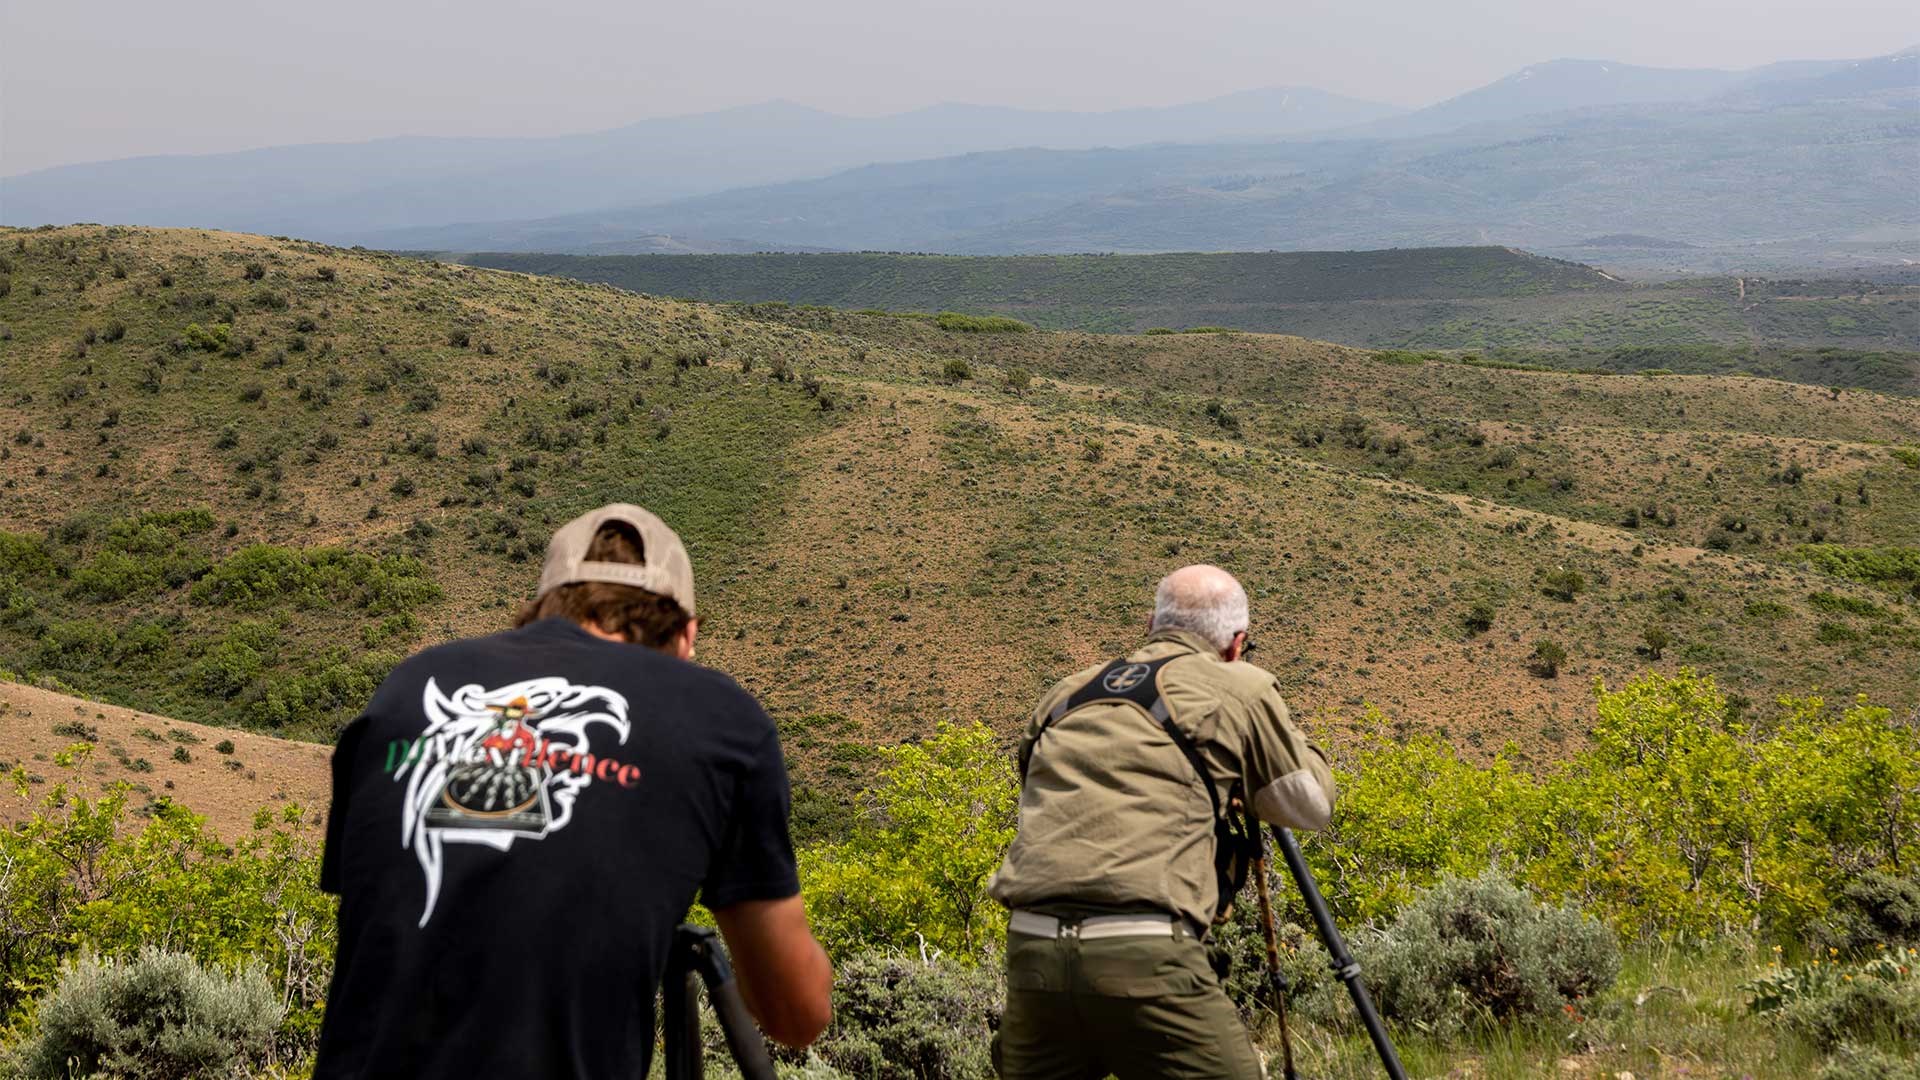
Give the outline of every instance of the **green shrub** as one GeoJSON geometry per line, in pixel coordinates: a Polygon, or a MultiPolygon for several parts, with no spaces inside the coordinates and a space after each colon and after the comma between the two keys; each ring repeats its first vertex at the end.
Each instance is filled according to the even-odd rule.
{"type": "Polygon", "coordinates": [[[1872,602],[1823,590],[1810,594],[1809,602],[1817,610],[1834,613],[1841,613],[1869,617],[1884,617],[1890,614],[1887,609],[1872,602]]]}
{"type": "Polygon", "coordinates": [[[944,310],[935,317],[935,324],[940,330],[969,333],[1024,333],[1034,329],[1029,324],[1010,318],[995,316],[977,316],[944,310]]]}
{"type": "Polygon", "coordinates": [[[1832,544],[1808,544],[1795,549],[1795,553],[1821,572],[1863,583],[1902,587],[1920,584],[1920,548],[1905,547],[1853,548],[1832,544]]]}
{"type": "Polygon", "coordinates": [[[955,384],[971,378],[972,374],[971,367],[964,359],[956,358],[951,358],[944,363],[941,374],[942,380],[950,384],[955,384]]]}
{"type": "MultiPolygon", "coordinates": [[[[1445,738],[1422,734],[1399,744],[1370,741],[1339,771],[1335,817],[1326,833],[1303,837],[1303,846],[1327,895],[1333,898],[1343,919],[1368,921],[1387,917],[1445,876],[1470,876],[1492,863],[1516,859],[1527,847],[1523,824],[1534,816],[1541,797],[1536,783],[1501,756],[1485,767],[1463,760],[1445,738]]],[[[1361,726],[1375,731],[1388,727],[1388,720],[1376,709],[1367,710],[1361,726]]]]}
{"type": "Polygon", "coordinates": [[[191,596],[196,604],[256,611],[283,602],[302,609],[319,609],[347,604],[374,614],[396,614],[439,598],[440,590],[427,578],[424,565],[411,557],[387,555],[375,556],[333,548],[318,548],[302,551],[271,545],[252,545],[230,556],[194,585],[191,596]]]}
{"type": "Polygon", "coordinates": [[[1570,603],[1589,586],[1584,574],[1575,569],[1562,568],[1546,573],[1541,580],[1541,591],[1551,598],[1570,603]]]}
{"type": "Polygon", "coordinates": [[[1555,678],[1568,658],[1568,653],[1562,645],[1550,639],[1541,639],[1536,642],[1531,654],[1529,669],[1541,678],[1555,678]]]}
{"type": "Polygon", "coordinates": [[[835,973],[834,1023],[813,1049],[820,1059],[846,1074],[876,1080],[987,1080],[994,1075],[989,1057],[990,1034],[1005,1003],[998,973],[990,969],[869,952],[842,958],[835,973]]]}
{"type": "Polygon", "coordinates": [[[1016,393],[1021,393],[1028,389],[1031,383],[1031,374],[1027,369],[1019,367],[1007,368],[1003,375],[1003,384],[1007,389],[1016,393]]]}
{"type": "Polygon", "coordinates": [[[57,573],[58,565],[43,541],[32,537],[0,531],[0,578],[12,578],[23,581],[48,578],[57,573]]]}
{"type": "Polygon", "coordinates": [[[225,349],[230,345],[231,325],[226,323],[216,323],[206,326],[196,323],[189,323],[182,333],[181,340],[186,347],[211,352],[217,352],[225,349]]]}
{"type": "Polygon", "coordinates": [[[229,638],[213,646],[191,670],[190,680],[203,692],[224,699],[234,698],[254,684],[264,673],[266,660],[262,652],[249,643],[229,638]]]}
{"type": "Polygon", "coordinates": [[[1468,634],[1480,634],[1490,630],[1497,615],[1497,608],[1488,600],[1479,600],[1471,604],[1462,618],[1462,625],[1468,634]]]}
{"type": "Polygon", "coordinates": [[[1873,1047],[1842,1043],[1821,1069],[1816,1080],[1920,1080],[1920,1062],[1911,1057],[1899,1057],[1873,1047]]]}
{"type": "Polygon", "coordinates": [[[1611,986],[1620,966],[1618,942],[1611,930],[1573,908],[1547,907],[1496,872],[1489,871],[1473,879],[1448,878],[1409,905],[1385,932],[1358,941],[1363,970],[1369,971],[1382,1013],[1436,1031],[1454,1031],[1482,1018],[1505,1019],[1552,1015],[1611,986]]]}
{"type": "Polygon", "coordinates": [[[1649,624],[1643,631],[1642,638],[1649,657],[1656,661],[1662,659],[1665,651],[1673,645],[1673,635],[1661,625],[1649,624]]]}
{"type": "Polygon", "coordinates": [[[87,955],[64,969],[54,990],[36,1011],[32,1033],[16,1052],[24,1076],[52,1080],[94,1075],[161,1080],[231,1073],[265,1064],[286,1011],[268,978],[257,969],[244,969],[231,975],[203,967],[188,955],[147,947],[130,959],[118,962],[87,955]]]}
{"type": "Polygon", "coordinates": [[[1909,974],[1893,978],[1857,977],[1832,984],[1829,992],[1802,997],[1778,1011],[1782,1025],[1828,1051],[1846,1042],[1873,1041],[1889,1038],[1904,1040],[1920,1039],[1920,979],[1909,974]]]}
{"type": "Polygon", "coordinates": [[[40,662],[46,667],[79,672],[91,671],[111,663],[117,652],[117,635],[111,626],[91,619],[78,619],[53,623],[40,638],[40,662]]]}
{"type": "Polygon", "coordinates": [[[1012,766],[985,725],[955,726],[943,722],[922,742],[883,749],[885,766],[867,812],[846,840],[801,853],[807,905],[820,939],[836,954],[874,946],[904,947],[921,940],[965,962],[976,960],[999,932],[998,906],[985,895],[986,880],[997,867],[1014,831],[1018,792],[1012,766]]]}
{"type": "Polygon", "coordinates": [[[1920,872],[1910,868],[1904,876],[1876,869],[1868,870],[1844,883],[1827,916],[1815,925],[1813,937],[1822,947],[1835,949],[1844,954],[1866,954],[1878,948],[1920,947],[1920,872]]]}
{"type": "MultiPolygon", "coordinates": [[[[207,832],[203,820],[163,798],[149,803],[137,817],[128,810],[128,787],[114,784],[96,799],[77,795],[68,782],[58,782],[7,830],[0,830],[0,865],[9,869],[0,882],[0,927],[0,1024],[23,1018],[25,1005],[53,988],[63,964],[88,951],[107,957],[130,957],[147,945],[188,952],[203,965],[229,969],[256,963],[277,982],[273,997],[291,1007],[281,1035],[288,1049],[311,1048],[331,970],[335,926],[333,901],[318,890],[314,834],[285,828],[306,820],[299,806],[257,813],[252,831],[224,843],[207,832]]],[[[91,748],[75,748],[55,755],[54,765],[78,776],[91,748]]],[[[12,779],[21,799],[29,799],[22,769],[12,779]]]]}

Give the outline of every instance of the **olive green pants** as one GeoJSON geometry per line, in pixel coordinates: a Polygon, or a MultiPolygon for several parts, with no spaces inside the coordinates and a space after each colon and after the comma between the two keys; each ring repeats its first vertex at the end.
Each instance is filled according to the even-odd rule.
{"type": "Polygon", "coordinates": [[[1007,955],[1007,997],[1004,1015],[992,1047],[993,1064],[1001,1080],[1160,1080],[1263,1080],[1263,1069],[1246,1030],[1208,962],[1205,946],[1193,938],[1125,937],[1084,942],[1072,937],[1053,939],[1009,933],[1007,955]]]}

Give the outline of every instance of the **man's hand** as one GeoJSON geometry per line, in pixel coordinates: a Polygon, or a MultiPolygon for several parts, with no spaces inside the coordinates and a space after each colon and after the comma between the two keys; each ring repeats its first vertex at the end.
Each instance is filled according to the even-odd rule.
{"type": "Polygon", "coordinates": [[[742,902],[712,912],[730,954],[744,1001],[764,1033],[773,1040],[797,1050],[813,1042],[831,1020],[832,969],[824,951],[811,934],[802,901],[798,896],[780,900],[742,902]]]}

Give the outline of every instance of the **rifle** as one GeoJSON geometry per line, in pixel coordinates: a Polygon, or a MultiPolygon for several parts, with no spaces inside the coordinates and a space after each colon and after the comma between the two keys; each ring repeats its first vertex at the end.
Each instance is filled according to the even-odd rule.
{"type": "Polygon", "coordinates": [[[703,1048],[697,996],[703,987],[721,1026],[727,1046],[744,1080],[775,1080],[776,1074],[764,1041],[747,1010],[733,976],[731,965],[714,929],[684,924],[676,929],[663,984],[663,1070],[666,1080],[692,1080],[704,1077],[703,1048]]]}
{"type": "MultiPolygon", "coordinates": [[[[1360,977],[1360,965],[1352,957],[1290,829],[1275,825],[1270,827],[1291,874],[1302,895],[1330,957],[1331,968],[1346,985],[1359,1016],[1390,1080],[1407,1080],[1404,1068],[1360,977]]],[[[1258,822],[1249,815],[1249,832],[1256,844],[1255,871],[1266,948],[1269,984],[1275,997],[1283,1047],[1284,1080],[1297,1080],[1288,1031],[1285,1000],[1287,981],[1279,966],[1277,938],[1266,871],[1267,852],[1258,822]]]]}

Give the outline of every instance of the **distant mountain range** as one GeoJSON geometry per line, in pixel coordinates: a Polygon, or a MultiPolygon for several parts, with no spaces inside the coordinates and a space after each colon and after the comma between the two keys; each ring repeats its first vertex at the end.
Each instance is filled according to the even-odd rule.
{"type": "Polygon", "coordinates": [[[1790,61],[1744,71],[1648,68],[1589,60],[1553,60],[1413,113],[1299,87],[1261,90],[1170,108],[1070,114],[950,104],[876,119],[840,117],[786,102],[641,123],[607,132],[545,139],[399,139],[73,166],[0,180],[0,220],[13,225],[70,220],[201,225],[402,249],[599,253],[904,250],[968,253],[1308,249],[1495,243],[1585,258],[1588,238],[1641,237],[1645,245],[1603,244],[1609,266],[1639,258],[1685,266],[1759,251],[1790,261],[1826,252],[1889,262],[1920,253],[1920,49],[1860,61],[1790,61]]]}
{"type": "Polygon", "coordinates": [[[1029,146],[1066,149],[1286,135],[1350,127],[1398,114],[1402,109],[1301,87],[1274,87],[1179,106],[1084,113],[948,104],[877,118],[846,117],[782,101],[704,114],[648,120],[604,132],[547,138],[393,138],[351,144],[313,144],[212,155],[147,157],[60,167],[0,179],[0,224],[81,221],[210,227],[331,239],[383,229],[525,218],[664,200],[746,186],[820,176],[862,165],[1029,146]]]}

